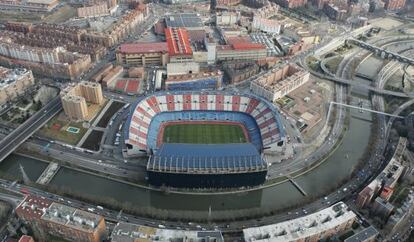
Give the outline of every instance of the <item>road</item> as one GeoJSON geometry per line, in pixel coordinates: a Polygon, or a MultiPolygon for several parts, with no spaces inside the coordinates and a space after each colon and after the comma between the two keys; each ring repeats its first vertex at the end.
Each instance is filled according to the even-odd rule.
{"type": "Polygon", "coordinates": [[[57,96],[41,109],[8,135],[0,141],[0,161],[2,161],[16,149],[20,145],[53,117],[57,114],[62,110],[62,106],[59,95],[57,96]]]}

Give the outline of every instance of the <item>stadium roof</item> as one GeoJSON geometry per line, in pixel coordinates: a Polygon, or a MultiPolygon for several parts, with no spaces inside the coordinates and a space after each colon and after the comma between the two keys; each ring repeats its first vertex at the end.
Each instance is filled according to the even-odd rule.
{"type": "Polygon", "coordinates": [[[249,143],[239,144],[181,144],[163,143],[153,156],[151,156],[147,165],[147,169],[153,171],[174,172],[178,173],[183,172],[204,172],[213,170],[218,173],[223,172],[234,172],[250,170],[258,170],[256,171],[267,169],[266,163],[259,154],[255,146],[249,143]]]}
{"type": "Polygon", "coordinates": [[[183,14],[179,14],[169,15],[165,17],[166,26],[169,27],[175,27],[194,28],[203,28],[203,24],[201,20],[196,14],[190,13],[185,13],[183,14]]]}

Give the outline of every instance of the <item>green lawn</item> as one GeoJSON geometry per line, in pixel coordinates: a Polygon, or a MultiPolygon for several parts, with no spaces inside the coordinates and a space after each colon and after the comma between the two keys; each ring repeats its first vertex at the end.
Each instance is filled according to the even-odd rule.
{"type": "Polygon", "coordinates": [[[168,143],[183,143],[206,144],[212,144],[235,143],[243,143],[248,142],[244,134],[243,129],[239,125],[217,124],[178,124],[176,125],[169,125],[165,127],[163,135],[163,142],[168,143]]]}

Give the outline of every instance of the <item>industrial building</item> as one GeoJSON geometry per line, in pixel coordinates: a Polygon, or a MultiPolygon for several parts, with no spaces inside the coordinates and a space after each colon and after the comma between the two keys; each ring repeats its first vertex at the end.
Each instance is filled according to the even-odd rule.
{"type": "Polygon", "coordinates": [[[259,242],[264,241],[281,242],[292,241],[290,242],[311,241],[322,241],[328,239],[333,236],[346,231],[351,228],[352,225],[356,219],[356,214],[349,209],[345,203],[339,202],[332,206],[311,214],[305,216],[282,222],[265,226],[243,229],[244,240],[247,242],[259,242]]]}
{"type": "Polygon", "coordinates": [[[32,12],[49,12],[56,8],[59,4],[59,0],[0,0],[0,9],[9,10],[27,11],[32,12]]]}
{"type": "Polygon", "coordinates": [[[34,80],[33,76],[32,71],[20,68],[18,69],[10,69],[0,66],[0,106],[11,100],[24,93],[26,89],[34,84],[34,80]]]}
{"type": "Polygon", "coordinates": [[[165,35],[169,56],[169,62],[189,62],[193,60],[193,53],[189,39],[188,33],[185,28],[165,28],[165,35]]]}
{"type": "Polygon", "coordinates": [[[220,70],[215,71],[207,71],[196,73],[177,75],[170,75],[165,81],[165,90],[204,90],[211,89],[209,90],[217,89],[221,88],[222,84],[223,76],[220,70]]]}
{"type": "Polygon", "coordinates": [[[121,44],[116,51],[116,59],[119,64],[128,65],[138,66],[159,65],[164,66],[168,63],[169,59],[168,52],[167,43],[163,42],[153,42],[151,43],[141,43],[121,44]]]}
{"type": "Polygon", "coordinates": [[[184,28],[188,30],[203,30],[204,26],[202,20],[196,15],[198,14],[190,13],[183,13],[179,14],[174,14],[166,16],[165,19],[166,27],[171,28],[184,28]]]}
{"type": "Polygon", "coordinates": [[[105,222],[102,216],[94,214],[48,200],[48,199],[31,195],[28,195],[18,206],[15,211],[19,218],[23,220],[24,223],[30,225],[32,229],[49,235],[56,236],[72,241],[80,241],[97,242],[101,241],[104,237],[106,230],[105,222]]]}
{"type": "Polygon", "coordinates": [[[225,45],[218,45],[217,50],[216,57],[217,61],[223,61],[244,60],[257,60],[267,57],[267,52],[266,47],[262,44],[258,43],[254,43],[250,40],[248,40],[236,37],[231,38],[227,38],[229,44],[225,45]]]}
{"type": "Polygon", "coordinates": [[[206,241],[213,242],[224,242],[223,236],[220,231],[192,231],[169,229],[164,229],[145,226],[130,223],[120,222],[115,226],[112,232],[111,237],[111,242],[126,242],[149,241],[167,241],[198,242],[202,242],[206,241]]]}
{"type": "Polygon", "coordinates": [[[101,87],[102,86],[98,83],[83,81],[80,83],[75,85],[71,85],[62,90],[60,94],[64,111],[67,117],[72,120],[81,121],[86,119],[88,115],[88,111],[87,102],[97,104],[101,104],[103,101],[103,96],[101,87]]]}
{"type": "Polygon", "coordinates": [[[267,99],[268,100],[273,102],[280,98],[281,98],[302,85],[308,81],[310,76],[310,73],[302,69],[298,66],[294,64],[286,64],[286,65],[275,68],[252,82],[251,83],[250,88],[252,92],[267,99]]]}

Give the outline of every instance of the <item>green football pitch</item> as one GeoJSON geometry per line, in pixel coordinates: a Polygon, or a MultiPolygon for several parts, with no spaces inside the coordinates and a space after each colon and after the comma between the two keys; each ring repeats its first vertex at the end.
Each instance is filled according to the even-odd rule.
{"type": "Polygon", "coordinates": [[[244,133],[242,128],[238,125],[226,124],[192,124],[188,123],[186,124],[178,124],[168,125],[164,128],[163,139],[164,143],[182,143],[205,144],[213,144],[236,143],[246,143],[247,141],[244,133]]]}

